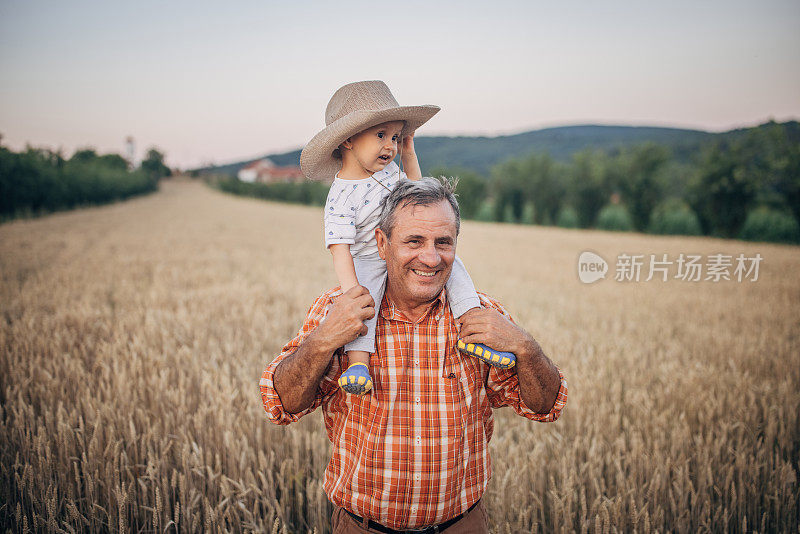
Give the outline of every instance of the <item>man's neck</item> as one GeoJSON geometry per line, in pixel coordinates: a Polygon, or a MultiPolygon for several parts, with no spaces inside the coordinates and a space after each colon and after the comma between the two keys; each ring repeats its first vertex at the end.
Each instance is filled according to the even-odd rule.
{"type": "Polygon", "coordinates": [[[437,294],[432,300],[420,302],[415,300],[405,298],[401,295],[397,295],[390,287],[387,287],[386,292],[387,297],[397,309],[401,312],[412,322],[418,321],[439,297],[437,294]]]}

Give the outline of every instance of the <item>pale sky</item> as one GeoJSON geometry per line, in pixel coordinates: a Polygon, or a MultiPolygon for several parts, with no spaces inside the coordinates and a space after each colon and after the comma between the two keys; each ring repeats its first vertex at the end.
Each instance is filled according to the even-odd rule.
{"type": "Polygon", "coordinates": [[[529,1],[259,2],[140,1],[132,2],[0,0],[0,131],[3,145],[16,149],[30,145],[64,149],[67,156],[78,147],[93,146],[101,152],[123,152],[125,136],[134,136],[140,156],[152,144],[167,153],[167,163],[185,168],[210,162],[223,163],[299,148],[324,126],[324,109],[334,90],[350,81],[384,79],[401,105],[438,104],[443,110],[419,131],[419,135],[491,135],[578,123],[680,126],[717,131],[774,120],[800,119],[800,2],[751,0],[647,2],[610,0],[558,2],[529,1]]]}

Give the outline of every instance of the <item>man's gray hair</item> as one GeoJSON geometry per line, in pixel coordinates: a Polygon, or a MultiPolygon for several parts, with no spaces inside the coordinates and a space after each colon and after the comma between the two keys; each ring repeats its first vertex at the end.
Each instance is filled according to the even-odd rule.
{"type": "Polygon", "coordinates": [[[456,229],[456,236],[460,230],[460,212],[457,200],[454,193],[458,179],[424,177],[416,181],[405,179],[400,180],[390,194],[384,198],[381,205],[382,211],[379,221],[379,228],[389,238],[395,222],[396,209],[409,205],[418,206],[429,206],[446,200],[452,208],[455,215],[456,229]]]}

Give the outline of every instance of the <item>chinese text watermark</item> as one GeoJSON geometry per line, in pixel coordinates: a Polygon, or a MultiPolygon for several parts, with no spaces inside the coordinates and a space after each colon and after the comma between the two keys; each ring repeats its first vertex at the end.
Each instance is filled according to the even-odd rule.
{"type": "MultiPolygon", "coordinates": [[[[673,279],[692,282],[703,281],[718,282],[722,280],[748,281],[753,282],[758,281],[760,264],[763,259],[759,252],[750,257],[741,253],[736,256],[718,253],[706,256],[681,253],[677,258],[671,258],[666,254],[657,255],[653,254],[623,254],[617,255],[614,280],[618,282],[633,282],[657,280],[664,282],[673,279]]],[[[588,284],[607,277],[609,266],[604,258],[591,251],[583,251],[578,258],[578,275],[581,281],[588,284]]]]}

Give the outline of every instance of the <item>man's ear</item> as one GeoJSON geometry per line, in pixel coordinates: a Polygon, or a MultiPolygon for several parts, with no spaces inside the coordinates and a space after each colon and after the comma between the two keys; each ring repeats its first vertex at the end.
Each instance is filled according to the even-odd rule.
{"type": "Polygon", "coordinates": [[[386,261],[386,249],[388,246],[388,239],[385,235],[380,228],[375,228],[375,235],[378,251],[380,258],[386,261]]]}

